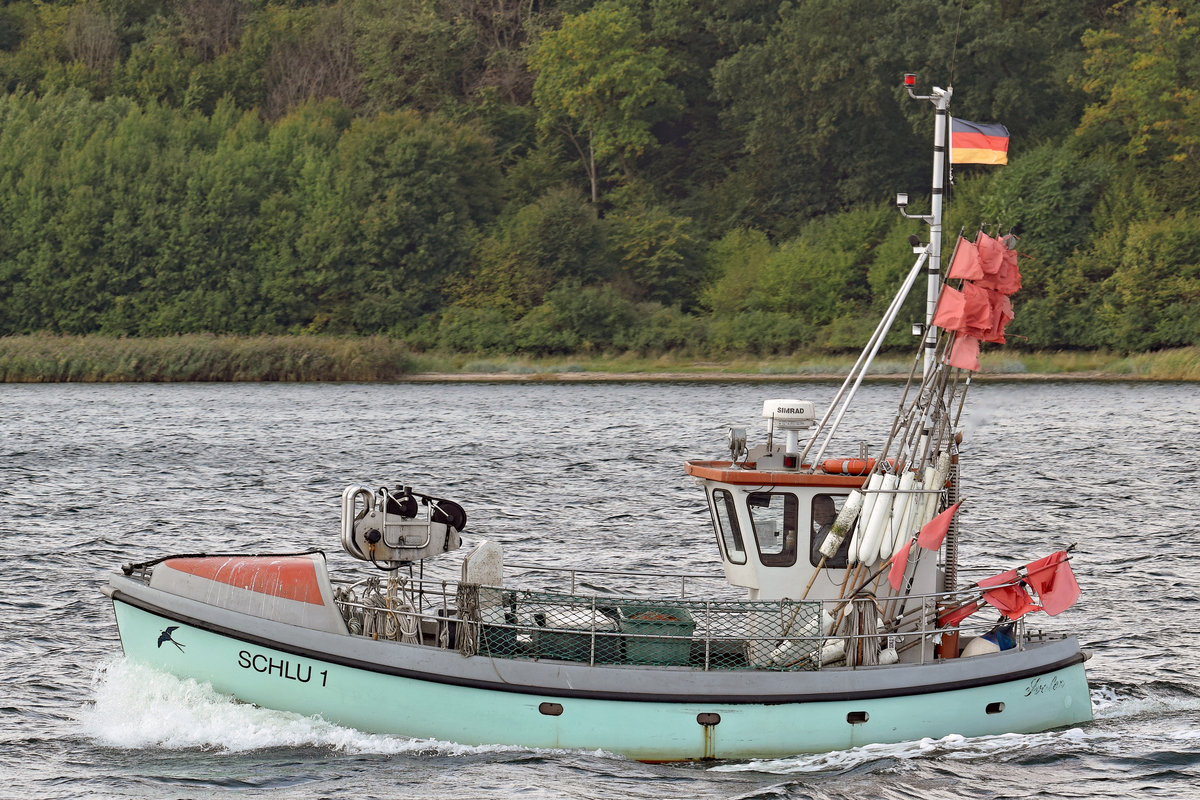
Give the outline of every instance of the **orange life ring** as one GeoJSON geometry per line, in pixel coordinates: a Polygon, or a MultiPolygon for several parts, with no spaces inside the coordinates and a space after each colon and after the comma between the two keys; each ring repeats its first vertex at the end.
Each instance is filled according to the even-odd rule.
{"type": "Polygon", "coordinates": [[[864,475],[872,471],[876,463],[875,459],[826,459],[821,464],[821,468],[826,474],[864,475]]]}

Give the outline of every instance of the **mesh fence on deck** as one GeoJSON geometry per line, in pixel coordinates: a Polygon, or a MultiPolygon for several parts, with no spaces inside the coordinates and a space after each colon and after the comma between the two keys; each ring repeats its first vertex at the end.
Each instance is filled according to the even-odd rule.
{"type": "Polygon", "coordinates": [[[619,664],[673,666],[715,670],[747,669],[818,670],[821,627],[821,606],[814,602],[745,602],[595,597],[495,588],[460,584],[457,595],[458,615],[452,645],[467,655],[477,654],[501,658],[554,659],[592,664],[619,664]]]}

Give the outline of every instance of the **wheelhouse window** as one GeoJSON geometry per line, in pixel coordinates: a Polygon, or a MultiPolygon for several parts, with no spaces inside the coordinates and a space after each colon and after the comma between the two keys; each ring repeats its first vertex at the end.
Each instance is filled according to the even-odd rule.
{"type": "Polygon", "coordinates": [[[741,533],[737,520],[736,508],[732,495],[725,489],[713,489],[710,506],[719,544],[726,559],[731,563],[743,564],[747,561],[741,533]]]}
{"type": "MultiPolygon", "coordinates": [[[[820,549],[846,499],[846,495],[817,494],[811,499],[810,518],[811,527],[810,546],[810,563],[814,566],[819,566],[822,557],[820,549]]],[[[857,523],[857,519],[833,556],[826,559],[824,566],[828,568],[846,568],[848,564],[848,552],[857,523]]]]}
{"type": "Polygon", "coordinates": [[[790,566],[796,563],[797,554],[798,514],[799,503],[796,496],[790,493],[754,492],[748,495],[747,501],[754,530],[755,540],[759,550],[761,562],[764,566],[790,566]]]}

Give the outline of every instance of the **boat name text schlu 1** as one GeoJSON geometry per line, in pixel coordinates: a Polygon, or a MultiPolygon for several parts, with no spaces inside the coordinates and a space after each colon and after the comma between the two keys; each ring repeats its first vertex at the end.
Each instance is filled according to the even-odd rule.
{"type": "MultiPolygon", "coordinates": [[[[250,669],[260,673],[273,674],[281,678],[293,680],[303,683],[310,683],[312,676],[312,668],[310,664],[306,666],[284,659],[277,661],[273,658],[262,654],[252,654],[246,650],[240,650],[238,664],[244,669],[250,669]],[[307,670],[302,677],[301,669],[307,670]]],[[[323,670],[319,673],[322,688],[326,685],[328,670],[323,670]]]]}

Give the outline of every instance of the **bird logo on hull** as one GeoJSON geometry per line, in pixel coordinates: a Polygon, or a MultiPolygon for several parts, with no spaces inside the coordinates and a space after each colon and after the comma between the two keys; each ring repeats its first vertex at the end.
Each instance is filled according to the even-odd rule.
{"type": "Polygon", "coordinates": [[[158,639],[157,645],[160,649],[165,642],[173,643],[182,653],[186,647],[173,638],[172,633],[177,630],[179,626],[170,626],[163,630],[158,639]]]}

